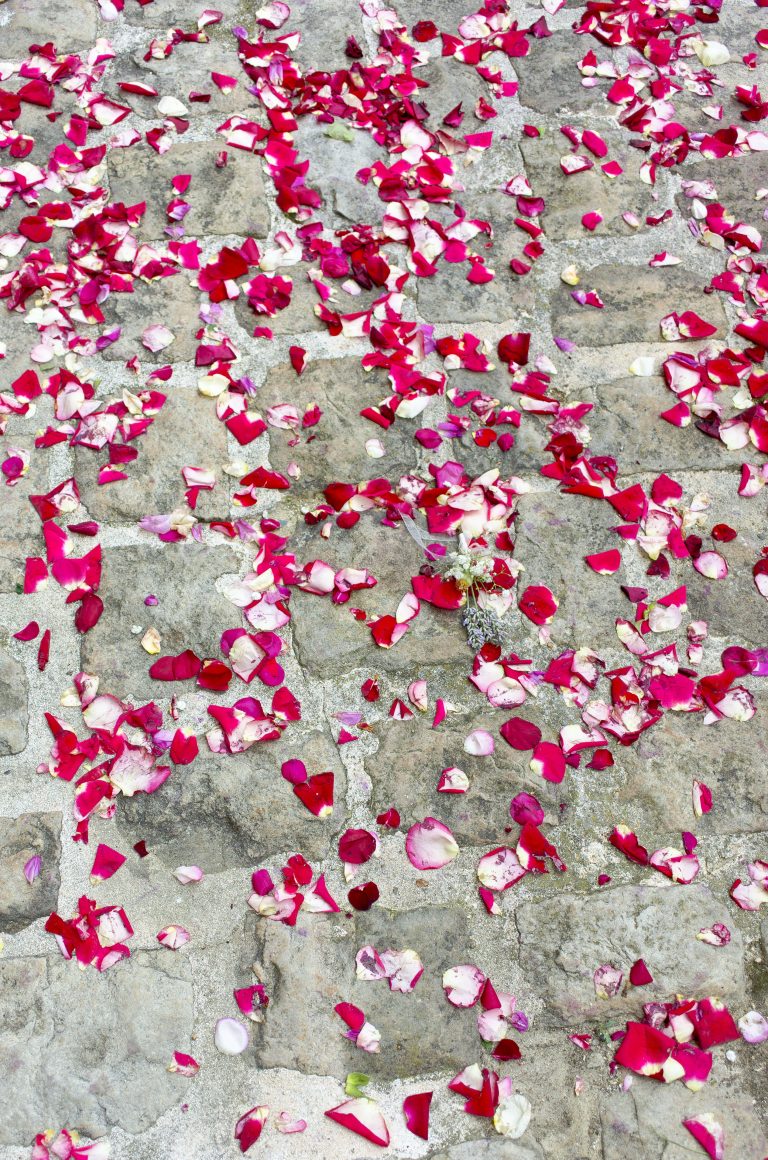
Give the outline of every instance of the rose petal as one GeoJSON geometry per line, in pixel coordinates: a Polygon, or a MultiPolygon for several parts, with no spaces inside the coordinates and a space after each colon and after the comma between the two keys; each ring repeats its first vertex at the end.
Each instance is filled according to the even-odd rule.
{"type": "Polygon", "coordinates": [[[411,827],[407,833],[405,845],[406,853],[411,864],[420,870],[430,870],[439,869],[449,864],[459,854],[459,847],[450,830],[445,824],[434,818],[429,817],[411,827]]]}

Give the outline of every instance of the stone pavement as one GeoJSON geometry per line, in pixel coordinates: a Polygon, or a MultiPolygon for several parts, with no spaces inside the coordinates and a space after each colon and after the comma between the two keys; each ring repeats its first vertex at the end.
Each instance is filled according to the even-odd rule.
{"type": "MultiPolygon", "coordinates": [[[[252,0],[217,0],[222,20],[197,16],[204,10],[181,0],[7,0],[0,4],[0,99],[31,77],[3,64],[30,59],[30,44],[78,54],[95,73],[52,88],[54,120],[46,96],[5,122],[0,102],[0,194],[32,182],[25,202],[13,194],[0,218],[0,1160],[29,1157],[35,1136],[47,1128],[107,1141],[115,1160],[212,1160],[237,1154],[235,1122],[254,1105],[271,1109],[253,1156],[350,1159],[383,1153],[323,1114],[345,1099],[345,1077],[362,1071],[392,1134],[388,1154],[434,1160],[693,1160],[706,1154],[682,1121],[708,1113],[724,1128],[726,1160],[764,1160],[768,1049],[739,1037],[712,1047],[713,1073],[701,1092],[610,1065],[627,1020],[644,1020],[644,1005],[717,995],[737,1019],[768,1006],[767,925],[760,913],[736,907],[728,892],[748,864],[767,855],[768,699],[757,670],[768,667],[766,601],[754,585],[766,526],[765,492],[738,494],[743,463],[765,463],[760,438],[720,439],[708,398],[690,397],[693,423],[677,426],[659,417],[677,402],[660,366],[672,354],[744,348],[732,327],[765,302],[765,286],[743,305],[746,267],[757,252],[701,222],[715,195],[737,222],[760,232],[768,165],[757,141],[742,157],[692,153],[643,175],[648,126],[627,124],[577,67],[589,49],[623,73],[643,58],[572,30],[586,6],[510,0],[519,28],[534,29],[525,56],[498,51],[482,59],[499,74],[491,88],[472,63],[441,54],[441,39],[412,40],[421,54],[412,68],[436,153],[453,161],[450,197],[425,193],[439,173],[387,198],[355,174],[401,158],[384,130],[348,129],[316,78],[293,129],[283,98],[244,73],[233,26],[245,41],[302,33],[290,50],[303,76],[350,68],[349,36],[384,73],[399,73],[403,50],[390,30],[430,20],[454,35],[472,5],[297,0],[279,33],[259,24],[252,0]],[[427,601],[392,649],[379,647],[369,629],[374,618],[393,615],[428,559],[397,514],[410,508],[425,538],[456,548],[458,525],[426,531],[428,465],[461,462],[469,480],[496,469],[516,498],[495,496],[495,525],[485,509],[486,547],[523,567],[514,591],[545,585],[558,603],[551,624],[522,615],[516,598],[502,607],[521,699],[496,703],[468,681],[474,659],[460,611],[427,601]],[[706,712],[726,691],[701,686],[657,720],[602,735],[614,763],[591,769],[560,731],[579,724],[590,688],[539,677],[555,657],[593,650],[608,672],[639,664],[649,638],[655,651],[676,642],[686,687],[720,671],[726,648],[749,650],[738,682],[758,710],[706,712]],[[672,476],[685,497],[678,553],[663,538],[655,555],[634,541],[645,517],[561,488],[550,442],[565,434],[599,466],[614,456],[624,489],[672,476]],[[280,631],[285,685],[300,703],[300,721],[269,708],[276,683],[159,682],[148,671],[154,660],[191,651],[221,661],[221,634],[246,626],[251,633],[280,631]],[[477,861],[492,848],[518,843],[509,801],[523,790],[541,802],[542,829],[568,870],[528,874],[486,910],[478,892],[477,861]],[[46,924],[53,913],[71,920],[81,896],[121,907],[133,928],[128,957],[101,971],[66,960],[46,924]],[[523,1056],[501,1063],[477,1034],[477,1013],[445,1001],[443,972],[459,964],[476,964],[497,990],[514,996],[529,1029],[510,1031],[523,1056]],[[465,1113],[447,1081],[471,1063],[508,1075],[531,1106],[530,1126],[516,1139],[465,1113]],[[257,914],[251,875],[267,867],[276,882],[288,856],[302,854],[339,905],[331,914],[301,911],[294,926],[257,914]],[[276,575],[288,614],[259,599],[265,534],[287,537],[298,570],[322,559],[337,576],[337,602],[276,575]],[[647,636],[629,653],[616,635],[615,620],[636,615],[620,584],[649,590],[648,602],[687,585],[687,611],[678,630],[647,636]],[[421,193],[427,216],[447,231],[457,202],[470,218],[492,223],[467,242],[458,228],[454,262],[432,254],[414,231],[406,249],[390,215],[421,193]],[[137,771],[73,817],[73,779],[127,751],[173,771],[153,793],[137,771]],[[692,831],[700,866],[694,882],[683,884],[627,859],[607,840],[614,826],[627,825],[649,851],[679,849],[692,831]],[[360,947],[415,949],[425,973],[409,994],[356,976],[360,947]],[[303,224],[321,221],[328,246],[357,225],[391,231],[375,255],[390,266],[381,280],[356,235],[357,266],[335,273],[303,224]],[[498,727],[510,712],[532,722],[572,758],[560,783],[531,766],[531,747],[509,748],[498,727]],[[207,708],[259,698],[278,739],[229,747],[207,708]],[[117,726],[109,708],[97,732],[83,718],[76,673],[134,709],[154,701],[165,724],[117,726]],[[439,870],[420,869],[404,851],[409,827],[436,816],[451,829],[460,854],[439,870]],[[318,818],[292,792],[281,765],[299,757],[310,773],[333,770],[335,808],[318,818]],[[29,499],[74,478],[80,491],[45,527],[98,523],[59,552],[29,499]],[[124,245],[116,254],[108,232],[74,274],[76,246],[105,204],[146,202],[146,212],[112,219],[124,245]],[[281,196],[303,188],[298,167],[261,157],[286,119],[281,145],[308,160],[307,186],[323,198],[306,212],[284,214],[281,196]],[[595,164],[567,177],[560,160],[592,129],[622,170],[613,178],[595,164]],[[381,1032],[381,1052],[364,1054],[345,1035],[334,1005],[349,1001],[381,1032]],[[337,841],[351,827],[376,834],[376,857],[344,877],[337,841]],[[255,312],[245,286],[262,272],[292,281],[285,308],[255,312]],[[708,337],[664,341],[659,322],[687,310],[713,324],[708,337]],[[13,385],[31,368],[44,384],[63,366],[92,392],[56,385],[27,401],[13,385]],[[468,333],[482,340],[487,373],[475,373],[438,342],[468,333]],[[119,415],[122,434],[101,439],[83,427],[91,394],[119,415]],[[407,1132],[402,1100],[432,1091],[429,1141],[407,1132]],[[250,1034],[247,1049],[236,1056],[216,1050],[218,1019],[238,1017],[250,1034]],[[79,118],[103,158],[48,161],[61,142],[77,152],[86,144],[64,130],[79,118]],[[692,567],[691,534],[728,561],[721,581],[692,567]],[[531,334],[530,361],[505,366],[496,345],[505,334],[531,334]],[[237,1011],[233,990],[263,984],[270,1003],[251,1020],[237,1011]],[[229,279],[209,266],[247,240],[260,252],[229,279]],[[99,842],[127,856],[107,881],[88,878],[99,842]],[[331,483],[388,480],[349,503],[327,503],[331,483]],[[73,206],[80,225],[55,229],[49,241],[41,223],[50,203],[73,206]],[[100,545],[102,574],[63,576],[68,559],[100,545]],[[61,772],[72,733],[102,741],[65,776],[61,772]],[[466,795],[435,792],[441,771],[459,766],[470,780],[466,795]],[[278,473],[249,507],[241,481],[259,466],[278,473]],[[621,570],[599,575],[583,557],[620,546],[621,570]],[[349,887],[375,880],[380,899],[367,911],[347,901],[349,887]],[[418,324],[418,360],[386,330],[402,321],[418,324]],[[622,970],[617,993],[601,997],[593,973],[605,963],[622,970]],[[167,754],[177,727],[199,739],[192,761],[167,754]],[[377,586],[345,592],[339,569],[370,569],[377,586]],[[359,414],[394,395],[395,421],[387,427],[359,414]],[[183,468],[211,471],[192,511],[183,468]],[[473,730],[488,729],[496,750],[485,757],[464,748],[473,730]],[[690,796],[695,778],[712,790],[713,809],[697,816],[690,796]],[[231,418],[249,409],[267,421],[252,440],[231,418]],[[175,925],[189,932],[189,943],[170,951],[156,933],[175,925]],[[396,391],[392,366],[434,376],[396,391]],[[631,964],[642,958],[654,977],[650,986],[630,986],[631,964]],[[60,281],[33,283],[31,248],[60,281]],[[727,263],[743,293],[711,292],[727,263]],[[104,604],[88,631],[73,616],[95,598],[104,604]],[[255,127],[255,152],[237,148],[237,121],[255,127]],[[697,939],[702,929],[725,926],[731,939],[722,947],[697,939]],[[194,1056],[199,1072],[168,1071],[174,1051],[194,1056]],[[60,286],[100,287],[98,297],[62,297],[60,286]],[[31,582],[28,557],[51,570],[46,586],[31,582]],[[200,866],[202,882],[182,885],[176,867],[200,866]],[[57,758],[46,712],[65,724],[57,758]],[[27,248],[17,247],[19,219],[34,217],[27,248]],[[713,525],[733,525],[732,542],[709,542],[713,525]],[[159,324],[172,336],[159,350],[146,328],[159,324]],[[484,263],[496,276],[473,284],[466,273],[484,263]],[[463,135],[493,131],[493,145],[463,143],[463,135]],[[579,302],[574,288],[598,293],[603,309],[579,302]],[[698,657],[686,629],[706,622],[698,657]],[[25,262],[31,298],[10,278],[25,262]],[[479,98],[492,99],[497,116],[474,116],[479,98]],[[41,633],[30,641],[14,636],[34,619],[41,633]],[[280,1134],[280,1113],[307,1130],[280,1134]],[[377,677],[379,700],[365,700],[361,688],[377,677]],[[44,630],[51,629],[49,660],[37,654],[44,630]],[[497,421],[499,408],[516,408],[516,425],[497,421]],[[26,160],[6,135],[31,142],[26,160]],[[313,277],[332,293],[322,310],[313,277]]],[[[692,80],[672,110],[692,134],[743,126],[734,85],[761,86],[768,100],[766,57],[754,40],[767,14],[748,0],[727,0],[704,36],[725,43],[731,59],[713,66],[717,82],[709,99],[692,80]],[[722,121],[702,111],[723,103],[722,121]]],[[[762,384],[723,405],[723,420],[759,402],[762,384]]],[[[633,694],[648,708],[650,667],[633,694]]],[[[274,92],[292,75],[282,65],[269,73],[274,92]]],[[[611,706],[610,681],[597,686],[601,704],[611,706]]]]}

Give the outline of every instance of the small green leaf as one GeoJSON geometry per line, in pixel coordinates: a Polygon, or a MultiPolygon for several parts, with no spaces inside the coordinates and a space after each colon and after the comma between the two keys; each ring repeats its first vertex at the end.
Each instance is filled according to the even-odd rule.
{"type": "Polygon", "coordinates": [[[334,122],[331,126],[325,129],[324,134],[332,139],[344,141],[350,143],[354,141],[354,134],[352,130],[342,123],[334,122]]]}
{"type": "Polygon", "coordinates": [[[345,1093],[348,1097],[355,1098],[365,1097],[363,1089],[370,1081],[370,1077],[362,1073],[349,1073],[346,1078],[345,1087],[345,1093]]]}

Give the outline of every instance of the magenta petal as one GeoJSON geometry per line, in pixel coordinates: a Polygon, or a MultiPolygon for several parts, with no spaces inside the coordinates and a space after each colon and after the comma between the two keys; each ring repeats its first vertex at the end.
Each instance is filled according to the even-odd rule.
{"type": "Polygon", "coordinates": [[[535,746],[530,764],[532,771],[538,774],[545,780],[557,784],[563,781],[565,774],[565,758],[560,746],[552,742],[541,741],[535,746]]]}
{"type": "Polygon", "coordinates": [[[683,1121],[683,1125],[700,1145],[712,1160],[723,1160],[725,1140],[723,1128],[711,1113],[705,1112],[696,1117],[683,1121]]]}
{"type": "Polygon", "coordinates": [[[510,805],[510,816],[519,824],[531,823],[537,826],[544,821],[545,813],[537,799],[527,792],[522,791],[515,796],[510,805]]]}
{"type": "Polygon", "coordinates": [[[500,731],[502,737],[512,748],[523,751],[535,749],[541,740],[541,730],[534,724],[521,717],[512,717],[501,726],[500,731]]]}
{"type": "Polygon", "coordinates": [[[241,1153],[245,1153],[259,1138],[269,1113],[269,1108],[262,1106],[256,1106],[243,1115],[235,1126],[234,1136],[240,1147],[241,1153]]]}
{"type": "Polygon", "coordinates": [[[25,627],[13,635],[14,639],[26,642],[35,639],[39,633],[40,630],[37,622],[33,620],[28,623],[25,627]]]}
{"type": "Polygon", "coordinates": [[[307,771],[303,762],[298,759],[290,759],[282,763],[281,769],[281,773],[283,777],[294,785],[300,784],[307,781],[307,771]]]}
{"type": "Polygon", "coordinates": [[[92,883],[109,879],[122,865],[127,860],[124,855],[108,846],[100,843],[97,848],[90,874],[92,883]]]}
{"type": "Polygon", "coordinates": [[[334,1010],[350,1029],[356,1032],[361,1030],[365,1022],[365,1014],[361,1009],[350,1003],[346,1002],[341,1002],[335,1005],[334,1010]]]}
{"type": "Polygon", "coordinates": [[[373,855],[377,847],[377,840],[375,835],[364,829],[349,829],[341,835],[338,845],[339,856],[343,862],[358,865],[366,863],[373,855]]]}
{"type": "Polygon", "coordinates": [[[429,1139],[429,1118],[430,1108],[433,1092],[416,1093],[408,1096],[403,1100],[403,1112],[408,1130],[413,1134],[425,1140],[429,1139]]]}

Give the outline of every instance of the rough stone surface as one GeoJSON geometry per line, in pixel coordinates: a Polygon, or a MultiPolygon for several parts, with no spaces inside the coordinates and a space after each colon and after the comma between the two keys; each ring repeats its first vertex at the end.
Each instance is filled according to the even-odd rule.
{"type": "Polygon", "coordinates": [[[490,1160],[543,1160],[545,1154],[534,1141],[518,1142],[489,1139],[461,1143],[432,1154],[430,1160],[490,1160]]]}
{"type": "Polygon", "coordinates": [[[366,1071],[375,1075],[393,1075],[411,1076],[437,1068],[457,1070],[476,1053],[477,1035],[471,1014],[446,1007],[441,982],[443,972],[455,963],[456,947],[467,944],[468,922],[461,910],[443,907],[409,911],[389,912],[379,908],[356,916],[354,922],[307,920],[294,929],[272,923],[262,924],[260,957],[272,985],[274,998],[269,1020],[264,1022],[256,1053],[260,1067],[297,1067],[313,1072],[318,1054],[322,1050],[325,1065],[338,1074],[358,1069],[362,1054],[340,1034],[341,1026],[332,1006],[343,999],[364,1008],[368,1020],[382,1032],[382,1054],[365,1056],[366,1071]],[[424,965],[424,975],[409,994],[390,991],[386,981],[370,982],[355,979],[354,956],[363,945],[416,950],[424,965]],[[293,999],[299,986],[306,1000],[300,1005],[293,999]]]}
{"type": "Polygon", "coordinates": [[[163,655],[176,655],[189,648],[202,658],[219,656],[220,633],[235,623],[232,605],[214,590],[217,577],[236,571],[236,561],[226,548],[206,552],[188,545],[168,544],[154,548],[143,545],[139,547],[125,547],[111,554],[100,589],[106,609],[98,624],[83,638],[82,661],[85,670],[102,676],[103,690],[142,700],[165,700],[174,692],[183,697],[192,687],[192,682],[157,682],[147,675],[154,658],[145,653],[140,644],[143,633],[133,633],[133,626],[155,627],[160,634],[163,655]],[[158,605],[150,608],[143,603],[148,594],[158,596],[158,605]],[[202,584],[207,595],[201,600],[197,587],[202,584]]]}
{"type": "Polygon", "coordinates": [[[27,709],[28,683],[23,666],[0,645],[0,757],[21,752],[26,747],[27,739],[28,713],[27,709]]]}
{"type": "Polygon", "coordinates": [[[192,1028],[192,990],[185,964],[160,949],[104,974],[79,971],[76,965],[42,957],[11,959],[0,965],[3,983],[1,990],[0,1050],[6,1063],[6,1113],[0,1122],[0,1141],[5,1144],[29,1142],[42,1124],[71,1121],[73,1101],[77,1100],[77,1124],[82,1131],[94,1137],[117,1125],[132,1133],[141,1132],[179,1100],[187,1081],[166,1071],[168,1061],[180,1042],[186,1044],[192,1028]]]}
{"type": "Polygon", "coordinates": [[[632,168],[625,149],[614,136],[608,139],[609,149],[607,160],[617,160],[625,169],[624,174],[613,179],[601,171],[601,161],[582,151],[594,163],[591,169],[565,177],[560,164],[561,159],[571,153],[570,142],[563,136],[525,140],[521,145],[527,176],[535,196],[544,198],[547,205],[540,219],[549,238],[555,241],[584,237],[588,234],[582,223],[583,214],[598,211],[604,219],[592,236],[622,236],[637,232],[623,220],[623,213],[634,213],[643,223],[646,211],[655,212],[649,191],[632,179],[632,168]]]}
{"type": "Polygon", "coordinates": [[[587,109],[593,114],[604,115],[605,105],[601,95],[596,98],[594,91],[582,87],[572,74],[573,64],[573,47],[567,32],[561,32],[543,40],[533,41],[530,52],[526,56],[516,60],[515,65],[520,84],[520,101],[524,107],[540,114],[556,114],[568,112],[581,112],[587,109]]]}
{"type": "MultiPolygon", "coordinates": [[[[298,611],[293,628],[295,647],[301,664],[309,673],[345,672],[364,663],[383,669],[401,669],[403,665],[444,664],[464,659],[466,646],[465,635],[455,618],[441,610],[425,606],[395,650],[378,649],[366,626],[353,618],[347,605],[329,606],[328,598],[297,592],[292,600],[298,611]],[[334,647],[331,655],[327,646],[329,632],[333,634],[334,647]]],[[[413,562],[415,572],[421,564],[421,551],[401,527],[392,529],[382,526],[374,511],[348,531],[338,533],[327,543],[311,531],[296,536],[302,561],[321,558],[337,569],[347,566],[372,570],[377,579],[377,586],[354,593],[353,606],[364,608],[369,615],[393,614],[402,598],[410,588],[410,583],[404,583],[403,561],[413,562]],[[397,548],[391,553],[383,545],[393,543],[397,538],[397,548]]]]}
{"type": "MultiPolygon", "coordinates": [[[[660,413],[674,404],[674,397],[659,377],[628,376],[579,391],[579,397],[594,404],[594,409],[586,419],[591,435],[590,449],[596,454],[618,454],[628,471],[669,472],[689,469],[707,469],[722,466],[724,461],[722,444],[713,440],[676,427],[659,419],[660,413]]],[[[737,462],[737,453],[725,459],[737,462]]]]}
{"type": "Polygon", "coordinates": [[[179,174],[191,175],[191,182],[184,198],[192,207],[183,220],[186,233],[195,236],[230,234],[236,219],[241,234],[264,238],[267,232],[269,219],[259,159],[236,149],[229,151],[227,165],[218,168],[214,162],[220,150],[220,141],[201,142],[178,143],[160,157],[145,144],[110,152],[108,163],[113,198],[130,206],[145,201],[147,209],[139,232],[149,240],[161,239],[169,222],[165,212],[168,202],[175,196],[170,179],[179,174]]]}
{"type": "Polygon", "coordinates": [[[487,264],[496,271],[494,280],[479,286],[467,281],[467,267],[456,266],[443,279],[425,278],[420,281],[418,295],[420,311],[429,321],[455,323],[461,322],[472,323],[487,321],[500,322],[508,318],[520,319],[521,324],[531,316],[532,301],[530,286],[509,271],[507,262],[486,256],[487,264]]]}
{"type": "Polygon", "coordinates": [[[309,362],[299,378],[290,364],[281,364],[271,370],[255,401],[262,414],[270,407],[287,402],[296,407],[300,416],[315,403],[323,414],[316,425],[297,432],[272,428],[269,433],[270,461],[276,469],[284,473],[292,462],[299,466],[303,483],[308,488],[315,487],[319,495],[328,482],[328,464],[334,462],[345,465],[345,479],[355,482],[385,474],[394,479],[416,466],[416,452],[413,441],[413,423],[398,421],[385,433],[357,413],[364,406],[377,404],[391,392],[390,384],[382,372],[365,372],[357,359],[347,358],[309,362]],[[367,440],[378,440],[385,448],[385,456],[374,458],[367,454],[365,445],[367,440]],[[360,401],[350,415],[348,404],[350,395],[360,401]]]}
{"type": "Polygon", "coordinates": [[[111,327],[121,327],[121,336],[104,350],[106,360],[124,362],[135,355],[143,362],[166,366],[170,360],[183,362],[193,359],[197,344],[194,335],[200,325],[198,315],[200,304],[199,292],[192,284],[188,272],[182,271],[151,285],[136,282],[132,293],[117,293],[109,297],[104,312],[111,327]],[[174,336],[171,344],[158,351],[151,351],[142,341],[143,332],[154,323],[162,323],[174,336]]]}
{"type": "MultiPolygon", "coordinates": [[[[686,166],[683,172],[683,181],[699,182],[710,180],[714,183],[718,200],[736,220],[747,222],[760,230],[762,219],[762,201],[757,199],[757,192],[764,186],[765,170],[765,160],[758,154],[748,154],[727,164],[712,165],[707,163],[697,162],[686,166]]],[[[681,212],[687,215],[691,213],[692,199],[681,193],[677,199],[681,212]]]]}
{"type": "MultiPolygon", "coordinates": [[[[635,342],[658,342],[660,338],[659,322],[667,313],[692,310],[723,331],[725,316],[720,299],[702,294],[706,279],[680,267],[656,269],[638,266],[598,266],[583,270],[579,290],[597,290],[604,305],[603,309],[579,305],[573,298],[569,287],[561,285],[555,295],[552,310],[552,328],[556,335],[584,345],[602,347],[635,342]]],[[[678,347],[670,345],[670,352],[678,347]]]]}
{"type": "MultiPolygon", "coordinates": [[[[179,9],[176,0],[153,0],[152,5],[125,4],[125,19],[128,24],[135,24],[150,28],[165,28],[173,25],[179,18],[179,9]]],[[[230,0],[225,0],[227,10],[227,14],[232,17],[237,10],[237,6],[230,0]]],[[[223,3],[218,10],[223,10],[225,6],[223,3]]]]}
{"type": "MultiPolygon", "coordinates": [[[[158,90],[158,97],[147,97],[129,93],[117,88],[115,75],[109,75],[106,88],[110,95],[133,108],[138,117],[151,121],[156,118],[158,101],[163,96],[171,96],[181,100],[192,123],[205,121],[213,115],[223,120],[234,112],[248,111],[247,116],[254,115],[253,96],[233,65],[229,30],[220,26],[208,30],[212,34],[208,43],[182,42],[175,45],[172,56],[146,61],[142,50],[125,57],[125,69],[121,70],[120,81],[129,80],[151,85],[158,90]],[[214,71],[235,78],[236,87],[225,92],[211,78],[214,71]],[[188,93],[202,93],[210,98],[206,101],[192,101],[188,93]]],[[[159,0],[153,0],[154,7],[159,9],[151,22],[164,30],[168,25],[159,19],[160,9],[159,0]]],[[[141,10],[140,5],[133,5],[130,14],[126,5],[126,15],[134,15],[141,10]]]]}
{"type": "MultiPolygon", "coordinates": [[[[339,227],[372,220],[381,215],[382,204],[373,183],[364,184],[356,177],[357,171],[385,158],[385,152],[376,145],[369,135],[350,130],[350,140],[341,140],[330,137],[327,131],[329,127],[312,120],[303,122],[296,137],[303,155],[309,158],[312,185],[320,191],[326,208],[333,214],[339,227]]],[[[310,12],[315,0],[305,9],[310,12]]]]}
{"type": "MultiPolygon", "coordinates": [[[[381,729],[378,750],[364,762],[373,784],[373,800],[378,811],[397,801],[406,828],[414,821],[432,815],[445,822],[459,840],[473,844],[492,843],[498,839],[509,819],[508,805],[515,793],[524,788],[536,793],[541,801],[550,808],[551,821],[557,821],[558,788],[546,784],[529,770],[530,755],[513,750],[501,741],[491,757],[474,757],[464,752],[464,739],[473,728],[483,727],[495,732],[499,722],[474,715],[445,729],[431,730],[429,721],[421,717],[409,722],[389,722],[381,729]],[[453,766],[462,769],[470,779],[470,788],[465,795],[438,793],[437,786],[442,770],[453,766]]],[[[534,715],[526,706],[526,716],[532,719],[534,715]]]]}
{"type": "Polygon", "coordinates": [[[142,838],[167,867],[199,862],[211,873],[240,866],[254,866],[283,853],[302,852],[310,861],[328,856],[334,835],[342,827],[344,819],[345,772],[336,749],[322,732],[313,732],[298,740],[290,736],[277,742],[263,743],[243,754],[216,756],[204,749],[199,759],[190,767],[176,769],[169,780],[153,795],[138,795],[122,803],[117,825],[131,844],[142,838]],[[323,820],[313,817],[293,794],[289,783],[282,778],[279,767],[285,760],[299,755],[311,773],[333,770],[337,805],[331,818],[323,820]]]}
{"type": "Polygon", "coordinates": [[[17,819],[0,818],[0,931],[14,933],[40,917],[47,917],[56,905],[60,883],[59,860],[61,852],[60,843],[61,813],[23,815],[17,819]],[[41,873],[32,883],[28,883],[23,874],[28,860],[36,856],[41,858],[41,873]]]}
{"type": "MultiPolygon", "coordinates": [[[[689,1092],[681,1085],[664,1086],[657,1091],[646,1085],[636,1084],[626,1095],[614,1095],[606,1100],[603,1115],[603,1155],[606,1160],[631,1160],[639,1154],[652,1160],[684,1160],[692,1154],[689,1134],[682,1126],[683,1120],[702,1114],[700,1093],[689,1092]]],[[[738,1154],[757,1156],[766,1144],[754,1099],[723,1076],[723,1092],[717,1103],[715,1114],[725,1129],[728,1146],[738,1154]]]]}
{"type": "Polygon", "coordinates": [[[604,1020],[641,1017],[643,1003],[663,998],[675,988],[693,998],[713,994],[738,1003],[742,995],[743,945],[738,934],[723,948],[700,947],[694,937],[702,927],[729,920],[725,907],[704,885],[655,885],[606,888],[598,895],[556,896],[520,906],[515,915],[520,937],[521,964],[526,978],[537,979],[537,989],[547,1003],[542,1018],[545,1025],[580,1028],[585,1021],[601,1024],[604,1020]],[[596,997],[593,972],[607,962],[625,972],[641,957],[647,962],[655,981],[642,989],[631,988],[609,1000],[596,997]],[[680,950],[688,946],[690,953],[681,961],[680,950]]]}
{"type": "Polygon", "coordinates": [[[345,51],[347,36],[354,35],[361,44],[364,36],[359,10],[353,8],[346,10],[343,25],[337,21],[338,9],[334,0],[299,0],[292,5],[290,27],[300,29],[301,41],[297,51],[297,59],[301,61],[303,67],[312,70],[331,71],[349,68],[351,62],[345,51]]]}
{"type": "Polygon", "coordinates": [[[96,8],[87,0],[55,0],[43,7],[34,0],[9,0],[0,14],[0,35],[2,39],[4,58],[9,59],[26,56],[31,43],[44,43],[50,35],[51,29],[55,28],[57,45],[61,51],[81,51],[89,48],[95,39],[97,26],[96,8]]]}
{"type": "MultiPolygon", "coordinates": [[[[607,771],[615,810],[618,801],[622,818],[645,830],[661,833],[668,829],[683,829],[690,823],[692,779],[698,776],[712,788],[718,807],[698,822],[701,834],[734,834],[749,831],[760,833],[767,829],[767,820],[761,778],[755,773],[768,754],[765,738],[759,736],[747,738],[736,722],[721,722],[716,743],[702,754],[701,724],[696,715],[675,713],[641,738],[636,747],[627,747],[617,754],[616,771],[607,771]]],[[[761,708],[765,698],[759,697],[758,703],[761,708]]]]}
{"type": "MultiPolygon", "coordinates": [[[[29,495],[48,491],[46,466],[33,458],[29,473],[15,487],[5,489],[0,506],[0,593],[12,593],[21,590],[24,578],[25,559],[29,555],[39,555],[39,522],[32,520],[33,510],[29,502],[29,495]]],[[[32,440],[24,436],[15,444],[28,453],[31,449],[32,440]]]]}
{"type": "Polygon", "coordinates": [[[82,500],[92,518],[102,521],[136,521],[149,512],[162,513],[171,512],[178,503],[180,488],[184,488],[182,467],[197,467],[215,470],[216,484],[213,490],[199,492],[195,513],[200,520],[228,516],[230,481],[221,471],[221,465],[227,461],[227,441],[225,427],[213,420],[214,403],[195,392],[177,389],[171,383],[165,389],[166,401],[149,430],[137,445],[138,459],[126,469],[128,479],[102,486],[98,485],[98,472],[105,456],[87,449],[76,449],[75,462],[82,500]],[[176,440],[172,432],[184,430],[184,440],[176,440]]]}
{"type": "Polygon", "coordinates": [[[734,633],[758,648],[765,636],[761,613],[755,605],[755,589],[751,573],[753,564],[759,559],[765,536],[764,518],[758,506],[749,507],[743,512],[734,513],[729,487],[722,486],[726,479],[732,488],[738,469],[734,466],[723,474],[723,481],[713,480],[711,486],[705,473],[696,473],[686,477],[695,492],[703,489],[711,500],[703,527],[705,533],[716,524],[738,518],[738,536],[723,548],[723,555],[728,563],[729,573],[722,581],[716,582],[708,579],[692,568],[688,588],[692,605],[701,610],[701,616],[708,621],[712,635],[722,638],[734,633]]]}
{"type": "MultiPolygon", "coordinates": [[[[533,491],[519,500],[515,557],[526,569],[517,584],[534,585],[545,584],[550,587],[559,605],[551,625],[552,638],[558,641],[569,640],[574,647],[593,647],[597,640],[604,641],[612,630],[615,611],[613,600],[616,579],[621,580],[621,571],[613,577],[595,576],[584,562],[584,556],[612,546],[613,540],[609,530],[616,523],[616,513],[605,505],[595,503],[585,507],[581,498],[557,493],[533,491]],[[586,576],[590,573],[590,583],[573,583],[573,574],[586,576]],[[578,505],[580,518],[576,522],[572,514],[578,505]]],[[[522,630],[533,638],[536,629],[523,619],[522,630]]]]}
{"type": "MultiPolygon", "coordinates": [[[[484,84],[473,69],[463,69],[458,72],[450,67],[450,62],[438,57],[433,57],[416,71],[416,75],[429,84],[428,123],[432,131],[442,128],[442,119],[460,103],[464,111],[474,108],[479,97],[485,95],[484,84]]],[[[445,6],[441,5],[441,24],[447,28],[449,23],[445,18],[445,6]]]]}

